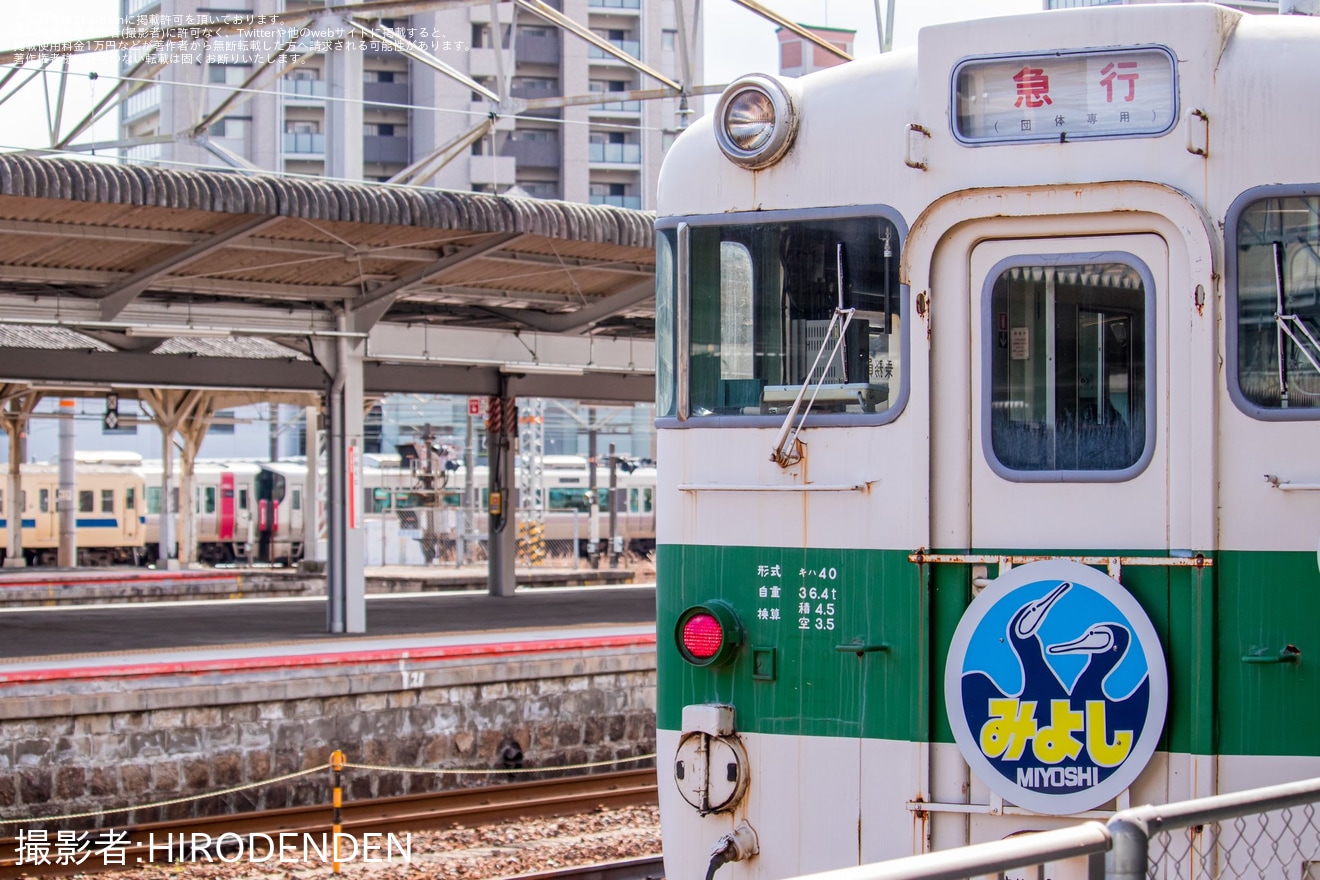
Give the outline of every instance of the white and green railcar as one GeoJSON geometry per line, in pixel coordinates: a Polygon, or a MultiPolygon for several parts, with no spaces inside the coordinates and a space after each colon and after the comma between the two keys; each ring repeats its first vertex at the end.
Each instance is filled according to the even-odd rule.
{"type": "Polygon", "coordinates": [[[744,77],[669,150],[658,190],[658,743],[667,876],[768,880],[1048,829],[1132,804],[1178,800],[1320,774],[1320,679],[1305,658],[1320,651],[1320,161],[1320,118],[1308,103],[1320,90],[1320,20],[1189,4],[1074,9],[927,28],[916,48],[794,79],[744,77]]]}

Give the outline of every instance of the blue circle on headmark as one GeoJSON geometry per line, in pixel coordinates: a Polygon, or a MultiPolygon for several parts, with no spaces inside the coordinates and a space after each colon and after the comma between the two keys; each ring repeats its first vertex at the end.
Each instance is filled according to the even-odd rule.
{"type": "Polygon", "coordinates": [[[957,744],[971,767],[992,790],[1011,803],[1044,814],[1066,814],[1088,810],[1110,801],[1133,782],[1152,756],[1162,730],[1167,703],[1167,673],[1160,644],[1149,619],[1132,596],[1118,582],[1083,564],[1054,560],[1020,566],[999,577],[974,599],[960,622],[952,642],[945,675],[946,706],[957,744]]]}

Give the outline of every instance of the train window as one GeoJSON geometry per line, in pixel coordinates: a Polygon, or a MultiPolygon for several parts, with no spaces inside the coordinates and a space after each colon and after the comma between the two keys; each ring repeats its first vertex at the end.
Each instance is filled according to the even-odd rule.
{"type": "Polygon", "coordinates": [[[1235,247],[1230,242],[1229,292],[1236,301],[1229,304],[1229,349],[1236,368],[1231,373],[1230,390],[1240,407],[1261,418],[1320,418],[1320,196],[1303,194],[1251,200],[1230,212],[1230,234],[1236,237],[1235,247]]]}
{"type": "Polygon", "coordinates": [[[238,495],[238,508],[245,511],[249,509],[249,494],[248,489],[244,488],[239,490],[238,495]]]}
{"type": "Polygon", "coordinates": [[[94,512],[94,502],[95,496],[93,490],[80,490],[78,494],[78,511],[85,513],[94,512]]]}
{"type": "Polygon", "coordinates": [[[44,488],[39,490],[39,512],[46,513],[50,512],[49,497],[49,490],[44,488]]]}
{"type": "Polygon", "coordinates": [[[1034,474],[1035,479],[1076,472],[1114,472],[1107,479],[1122,479],[1139,466],[1152,442],[1146,426],[1153,423],[1152,396],[1147,393],[1152,352],[1148,351],[1149,296],[1145,273],[1122,261],[1041,264],[1038,256],[1005,268],[993,278],[988,311],[983,320],[989,392],[987,458],[1008,478],[1022,478],[1023,471],[1034,474]]]}
{"type": "Polygon", "coordinates": [[[216,509],[216,504],[217,496],[215,487],[205,487],[204,494],[204,512],[208,514],[213,514],[216,509]]]}
{"type": "Polygon", "coordinates": [[[147,509],[147,513],[153,515],[159,515],[162,511],[162,503],[163,491],[160,486],[147,486],[145,496],[147,509]]]}
{"type": "Polygon", "coordinates": [[[638,513],[640,509],[639,504],[639,490],[635,488],[628,490],[628,508],[630,513],[638,513]]]}
{"type": "Polygon", "coordinates": [[[813,413],[879,414],[894,406],[902,379],[901,335],[902,307],[899,279],[899,229],[886,218],[875,216],[693,227],[690,231],[688,375],[690,417],[763,415],[783,417],[806,384],[813,413]]]}
{"type": "Polygon", "coordinates": [[[114,510],[114,489],[101,489],[100,507],[100,511],[104,513],[112,513],[114,510]]]}
{"type": "Polygon", "coordinates": [[[643,489],[643,500],[642,513],[649,513],[653,511],[653,489],[648,487],[643,489]]]}
{"type": "Polygon", "coordinates": [[[292,494],[292,499],[291,501],[292,509],[296,511],[301,509],[301,489],[293,489],[292,494]]]}
{"type": "Polygon", "coordinates": [[[129,486],[125,491],[125,510],[136,510],[136,495],[135,488],[129,486]]]}

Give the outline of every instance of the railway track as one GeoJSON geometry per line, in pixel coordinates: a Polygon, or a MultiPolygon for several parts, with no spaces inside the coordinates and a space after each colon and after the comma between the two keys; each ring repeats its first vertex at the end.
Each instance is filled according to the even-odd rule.
{"type": "MultiPolygon", "coordinates": [[[[478,788],[348,802],[341,809],[343,833],[356,836],[369,833],[441,830],[461,825],[471,827],[524,817],[557,817],[587,811],[599,805],[612,808],[656,804],[656,772],[653,768],[555,779],[512,783],[478,788]]],[[[192,859],[193,841],[216,840],[222,835],[235,835],[247,841],[251,835],[307,834],[317,836],[331,834],[333,813],[328,803],[275,810],[131,825],[104,825],[127,834],[127,840],[115,851],[124,853],[124,864],[107,865],[93,854],[80,863],[55,864],[56,830],[48,830],[51,864],[32,864],[30,856],[21,864],[18,838],[0,838],[0,880],[22,877],[50,877],[134,868],[153,862],[192,859]]],[[[661,873],[619,873],[605,866],[594,866],[602,873],[574,875],[555,872],[553,876],[600,878],[604,880],[638,880],[661,873]]]]}

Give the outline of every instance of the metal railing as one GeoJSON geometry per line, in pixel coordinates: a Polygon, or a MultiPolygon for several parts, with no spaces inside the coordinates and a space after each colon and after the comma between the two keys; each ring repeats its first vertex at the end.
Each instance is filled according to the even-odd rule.
{"type": "Polygon", "coordinates": [[[641,196],[615,195],[604,195],[590,194],[588,203],[596,205],[603,205],[636,210],[641,210],[641,196]]]}
{"type": "Polygon", "coordinates": [[[288,99],[321,100],[327,97],[327,81],[319,79],[297,79],[295,80],[284,80],[281,84],[281,93],[288,99]]]}
{"type": "Polygon", "coordinates": [[[1319,778],[1158,806],[1150,805],[1120,811],[1104,823],[1093,821],[1059,830],[1015,836],[1007,839],[811,875],[798,880],[957,880],[1038,867],[1043,878],[1045,865],[1069,859],[1087,859],[1087,876],[1109,880],[1214,880],[1220,878],[1286,880],[1313,876],[1320,853],[1320,782],[1319,778]]]}
{"type": "Polygon", "coordinates": [[[613,143],[589,143],[589,162],[596,163],[625,164],[641,164],[641,144],[613,143]]]}
{"type": "Polygon", "coordinates": [[[162,94],[158,84],[152,84],[142,88],[128,97],[124,104],[124,118],[131,118],[150,111],[158,110],[161,104],[162,94]]]}
{"type": "MultiPolygon", "coordinates": [[[[611,39],[606,42],[635,58],[640,58],[640,44],[639,40],[619,39],[611,39]]],[[[594,45],[589,45],[588,54],[589,59],[618,61],[617,57],[594,45]]]]}
{"type": "Polygon", "coordinates": [[[286,154],[324,154],[326,150],[326,135],[321,133],[285,132],[283,136],[283,149],[286,154]]]}
{"type": "Polygon", "coordinates": [[[623,112],[636,113],[641,111],[641,100],[631,100],[629,101],[620,101],[604,103],[592,106],[590,110],[602,112],[623,112]]]}

